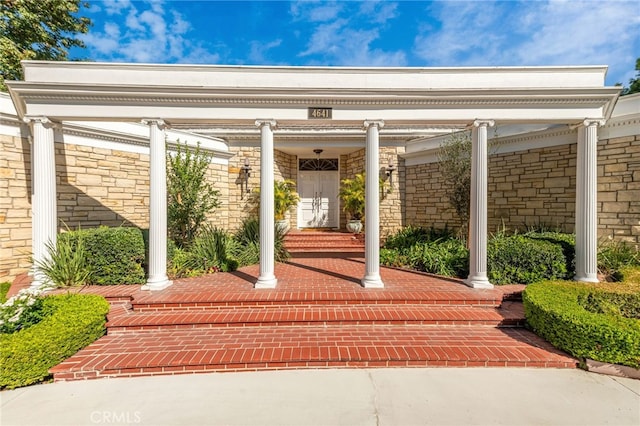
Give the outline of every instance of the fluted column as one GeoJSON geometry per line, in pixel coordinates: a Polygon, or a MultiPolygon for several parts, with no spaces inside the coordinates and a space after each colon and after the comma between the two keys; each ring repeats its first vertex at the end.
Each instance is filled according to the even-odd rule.
{"type": "Polygon", "coordinates": [[[472,165],[471,176],[470,225],[469,245],[470,249],[470,266],[469,275],[465,283],[469,286],[475,288],[494,288],[487,278],[487,217],[488,153],[488,127],[494,126],[494,120],[477,120],[473,123],[472,136],[472,165]]]}
{"type": "MultiPolygon", "coordinates": [[[[54,137],[54,125],[48,118],[41,116],[37,117],[25,117],[24,121],[31,124],[33,138],[32,151],[32,249],[34,266],[49,259],[47,244],[56,244],[57,226],[57,201],[55,152],[54,137]]],[[[47,283],[47,278],[35,269],[31,286],[35,288],[41,287],[47,283]]]]}
{"type": "Polygon", "coordinates": [[[597,157],[598,127],[604,124],[604,120],[586,119],[578,129],[576,176],[577,174],[575,227],[576,237],[575,257],[576,274],[574,280],[588,282],[598,282],[597,273],[597,157]]]}
{"type": "Polygon", "coordinates": [[[274,156],[273,129],[276,125],[275,120],[256,120],[255,124],[260,128],[261,136],[260,163],[260,274],[254,288],[276,288],[277,280],[274,273],[275,263],[274,247],[275,243],[274,229],[275,225],[274,210],[274,156]]]}
{"type": "Polygon", "coordinates": [[[150,195],[149,202],[150,206],[149,223],[149,270],[147,282],[143,289],[150,290],[160,290],[172,284],[167,275],[167,200],[166,165],[165,122],[160,119],[144,119],[143,123],[149,126],[150,134],[150,195]]]}
{"type": "Polygon", "coordinates": [[[380,120],[368,120],[363,123],[366,129],[365,186],[365,275],[361,282],[365,288],[383,288],[384,284],[381,279],[380,274],[379,247],[380,243],[379,228],[379,174],[378,170],[379,164],[379,131],[384,125],[384,121],[380,120]]]}

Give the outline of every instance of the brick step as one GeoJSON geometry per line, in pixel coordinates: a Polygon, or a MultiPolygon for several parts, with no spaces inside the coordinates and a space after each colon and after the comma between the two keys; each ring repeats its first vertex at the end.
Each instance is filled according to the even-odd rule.
{"type": "Polygon", "coordinates": [[[452,307],[438,307],[418,305],[333,306],[300,307],[280,306],[258,308],[228,309],[223,308],[210,310],[190,311],[166,311],[134,312],[122,307],[114,307],[110,313],[107,328],[109,334],[146,330],[170,329],[281,325],[294,326],[343,325],[375,324],[380,325],[434,325],[512,327],[524,325],[524,313],[521,304],[511,304],[507,307],[497,308],[452,307]]]}
{"type": "Polygon", "coordinates": [[[364,253],[364,247],[352,246],[337,246],[333,245],[329,246],[319,246],[298,246],[294,247],[286,246],[286,249],[291,253],[364,253]]]}
{"type": "Polygon", "coordinates": [[[498,307],[502,302],[501,295],[491,292],[487,293],[479,292],[455,291],[433,291],[426,290],[413,292],[369,291],[346,292],[312,291],[264,292],[255,291],[235,292],[191,293],[173,294],[169,295],[159,294],[144,295],[131,302],[132,309],[139,312],[148,311],[180,311],[203,310],[215,308],[230,308],[284,306],[298,306],[302,307],[323,306],[393,305],[420,305],[498,307]]]}
{"type": "Polygon", "coordinates": [[[523,329],[478,327],[429,327],[361,325],[357,326],[280,327],[239,327],[186,330],[161,330],[104,336],[51,370],[55,381],[105,377],[119,377],[202,372],[308,368],[445,366],[454,367],[533,367],[576,368],[577,361],[556,349],[532,333],[523,329]]]}

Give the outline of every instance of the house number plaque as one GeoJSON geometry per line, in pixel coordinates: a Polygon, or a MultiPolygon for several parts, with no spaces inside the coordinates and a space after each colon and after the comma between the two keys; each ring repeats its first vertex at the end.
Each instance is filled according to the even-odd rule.
{"type": "Polygon", "coordinates": [[[308,119],[331,119],[332,117],[332,108],[310,107],[308,109],[308,119]]]}

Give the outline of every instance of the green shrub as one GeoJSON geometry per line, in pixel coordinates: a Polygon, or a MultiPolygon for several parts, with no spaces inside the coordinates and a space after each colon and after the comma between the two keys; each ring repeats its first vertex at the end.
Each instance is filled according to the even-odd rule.
{"type": "Polygon", "coordinates": [[[409,264],[408,258],[404,255],[400,253],[398,249],[380,248],[380,261],[381,265],[385,266],[396,267],[407,267],[409,264]]]}
{"type": "Polygon", "coordinates": [[[87,257],[87,262],[92,271],[91,284],[103,285],[124,284],[145,284],[145,273],[142,266],[145,259],[145,246],[141,230],[137,228],[125,227],[110,228],[105,226],[91,229],[72,231],[61,235],[62,238],[68,238],[76,247],[79,240],[83,240],[87,257]]]}
{"type": "MultiPolygon", "coordinates": [[[[246,266],[259,263],[259,229],[260,225],[257,218],[246,218],[243,222],[240,228],[234,236],[235,244],[232,245],[232,257],[237,260],[239,266],[246,266]]],[[[275,261],[279,262],[283,262],[289,259],[290,255],[284,245],[285,232],[280,228],[275,226],[274,237],[274,241],[275,261]]]]}
{"type": "Polygon", "coordinates": [[[389,249],[393,249],[406,250],[419,243],[424,243],[437,240],[446,240],[454,237],[454,232],[447,227],[443,229],[416,227],[411,225],[403,228],[394,234],[389,235],[386,239],[384,244],[384,248],[389,249]]]}
{"type": "Polygon", "coordinates": [[[575,235],[566,233],[546,231],[544,232],[529,232],[524,235],[527,237],[533,239],[546,241],[560,246],[566,261],[565,263],[567,271],[566,276],[561,278],[572,279],[575,274],[575,235]]]}
{"type": "Polygon", "coordinates": [[[487,266],[489,280],[495,284],[528,284],[548,279],[558,279],[565,278],[567,274],[567,262],[564,256],[562,247],[548,241],[533,239],[523,235],[506,236],[500,233],[489,240],[487,248],[487,266]]]}
{"type": "Polygon", "coordinates": [[[213,269],[225,272],[234,271],[238,266],[238,261],[231,256],[236,244],[232,236],[225,231],[214,227],[205,226],[196,238],[191,248],[192,262],[194,262],[194,267],[209,271],[213,269]]]}
{"type": "Polygon", "coordinates": [[[46,380],[50,376],[48,370],[104,334],[105,317],[109,309],[109,304],[99,295],[69,295],[49,296],[44,299],[43,308],[46,313],[45,318],[37,324],[12,334],[0,334],[0,344],[2,351],[0,358],[0,388],[12,388],[28,385],[46,380]]]}
{"type": "Polygon", "coordinates": [[[0,303],[5,303],[7,299],[7,294],[11,286],[11,282],[2,282],[4,283],[0,283],[0,303]]]}
{"type": "Polygon", "coordinates": [[[59,234],[55,245],[50,242],[46,244],[49,256],[43,260],[36,262],[35,268],[49,280],[48,285],[52,284],[56,287],[67,287],[84,285],[92,281],[93,269],[89,258],[89,254],[85,248],[84,235],[81,231],[74,231],[77,233],[71,233],[59,234]]]}
{"type": "Polygon", "coordinates": [[[203,275],[205,270],[196,266],[200,263],[195,260],[193,255],[189,249],[173,247],[171,257],[168,261],[168,266],[167,270],[168,276],[172,279],[176,278],[193,277],[203,275]]]}
{"type": "Polygon", "coordinates": [[[408,251],[407,256],[409,260],[409,264],[415,269],[426,272],[446,276],[464,276],[468,275],[469,261],[469,253],[466,247],[460,240],[454,239],[438,240],[415,245],[408,251]]]}
{"type": "Polygon", "coordinates": [[[170,238],[180,247],[188,247],[192,244],[199,232],[200,227],[205,221],[208,213],[221,204],[218,199],[219,193],[207,179],[207,173],[211,160],[211,155],[201,150],[200,143],[193,149],[189,147],[187,143],[181,144],[179,140],[176,145],[176,155],[167,154],[167,192],[168,196],[167,213],[168,230],[170,238]]]}
{"type": "Polygon", "coordinates": [[[616,241],[614,240],[601,243],[598,250],[598,268],[601,273],[610,278],[618,281],[622,279],[621,270],[626,267],[631,266],[640,266],[640,252],[637,246],[633,246],[622,241],[616,241]]]}
{"type": "Polygon", "coordinates": [[[609,289],[604,290],[597,285],[571,282],[546,282],[529,285],[523,293],[523,299],[527,323],[535,332],[555,346],[579,358],[588,358],[603,362],[626,365],[636,368],[640,368],[640,321],[615,314],[590,312],[581,304],[590,299],[602,299],[601,292],[609,292],[609,289]]]}

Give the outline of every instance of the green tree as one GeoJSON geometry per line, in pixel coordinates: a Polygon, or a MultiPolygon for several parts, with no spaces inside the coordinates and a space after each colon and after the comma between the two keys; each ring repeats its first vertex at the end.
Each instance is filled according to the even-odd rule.
{"type": "Polygon", "coordinates": [[[461,221],[461,229],[466,229],[469,218],[471,178],[471,164],[472,144],[469,132],[459,132],[453,134],[442,143],[439,152],[440,169],[444,179],[449,185],[450,189],[447,195],[450,203],[456,212],[461,221]]]}
{"type": "Polygon", "coordinates": [[[631,94],[636,93],[640,93],[640,57],[636,59],[635,69],[636,73],[636,77],[629,80],[629,86],[624,88],[621,94],[622,96],[631,94]]]}
{"type": "Polygon", "coordinates": [[[4,80],[19,80],[23,78],[20,60],[67,60],[69,49],[75,46],[80,47],[85,47],[84,43],[75,36],[88,32],[91,22],[89,18],[76,16],[82,7],[88,7],[88,3],[78,0],[1,0],[0,8],[0,90],[7,91],[4,80]]]}
{"type": "Polygon", "coordinates": [[[211,156],[200,149],[199,142],[195,149],[191,149],[186,143],[182,144],[178,140],[175,155],[167,154],[167,188],[168,198],[167,215],[169,235],[179,247],[189,247],[197,235],[201,225],[205,222],[207,214],[220,205],[218,198],[219,193],[207,179],[207,172],[209,167],[211,156]]]}

